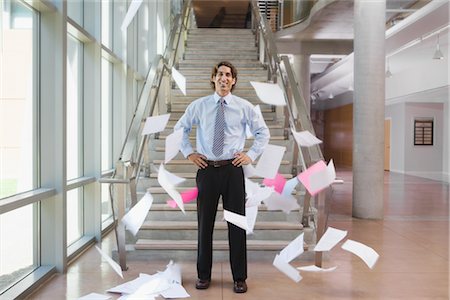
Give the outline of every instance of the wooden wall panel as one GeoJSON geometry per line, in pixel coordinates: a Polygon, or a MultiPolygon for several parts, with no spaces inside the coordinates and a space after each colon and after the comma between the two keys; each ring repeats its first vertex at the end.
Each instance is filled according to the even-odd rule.
{"type": "Polygon", "coordinates": [[[353,128],[353,104],[349,104],[338,108],[327,110],[325,111],[324,122],[324,156],[328,162],[332,158],[336,166],[343,167],[351,167],[352,165],[353,128]]]}

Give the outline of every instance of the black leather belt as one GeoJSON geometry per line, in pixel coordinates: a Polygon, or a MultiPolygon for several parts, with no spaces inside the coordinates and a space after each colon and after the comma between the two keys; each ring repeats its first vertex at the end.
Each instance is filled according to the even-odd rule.
{"type": "Polygon", "coordinates": [[[216,161],[206,160],[206,161],[209,166],[218,167],[224,166],[228,165],[232,163],[233,159],[228,159],[230,160],[222,160],[216,161]]]}

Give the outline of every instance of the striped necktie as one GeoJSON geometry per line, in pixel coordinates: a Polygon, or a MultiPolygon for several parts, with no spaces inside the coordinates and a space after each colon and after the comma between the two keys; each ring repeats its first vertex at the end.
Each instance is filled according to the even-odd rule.
{"type": "Polygon", "coordinates": [[[215,125],[214,134],[213,146],[212,151],[214,155],[218,156],[222,155],[224,146],[225,128],[225,116],[224,118],[225,100],[222,98],[220,98],[220,103],[217,110],[215,125]]]}

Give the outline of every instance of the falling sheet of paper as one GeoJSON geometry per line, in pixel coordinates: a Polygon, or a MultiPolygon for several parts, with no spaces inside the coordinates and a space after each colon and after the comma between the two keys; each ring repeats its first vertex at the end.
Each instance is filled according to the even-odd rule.
{"type": "Polygon", "coordinates": [[[348,239],[342,246],[341,248],[354,254],[361,258],[366,264],[372,270],[378,260],[379,256],[377,252],[372,248],[361,243],[348,239]]]}
{"type": "Polygon", "coordinates": [[[324,161],[321,160],[316,163],[308,168],[297,176],[298,179],[305,187],[312,196],[313,196],[320,191],[317,190],[312,190],[310,184],[310,176],[315,173],[323,170],[327,167],[324,161]]]}
{"type": "Polygon", "coordinates": [[[267,198],[274,192],[274,188],[272,187],[261,187],[259,184],[252,181],[246,178],[245,179],[245,188],[247,200],[246,203],[246,207],[258,206],[263,200],[267,198]]]}
{"type": "Polygon", "coordinates": [[[139,8],[143,1],[144,0],[132,0],[126,14],[121,26],[121,30],[124,31],[126,30],[129,25],[136,14],[139,8]]]}
{"type": "MultiPolygon", "coordinates": [[[[194,201],[197,198],[198,194],[198,190],[196,187],[182,192],[180,193],[181,197],[184,204],[194,201]]],[[[167,201],[167,203],[168,205],[173,208],[176,208],[177,206],[176,202],[173,200],[171,199],[167,201]]]]}
{"type": "Polygon", "coordinates": [[[247,221],[247,225],[248,227],[246,233],[247,235],[253,233],[254,227],[255,225],[258,212],[258,206],[252,206],[250,207],[246,207],[245,212],[247,221]]]}
{"type": "Polygon", "coordinates": [[[167,290],[163,291],[159,294],[162,294],[160,295],[167,299],[180,298],[186,298],[190,297],[190,296],[182,285],[178,284],[172,284],[167,290]]]}
{"type": "Polygon", "coordinates": [[[328,227],[326,231],[316,245],[314,249],[314,251],[329,251],[347,235],[347,231],[345,231],[337,229],[330,227],[328,227]]]}
{"type": "Polygon", "coordinates": [[[296,198],[291,195],[284,196],[276,192],[273,192],[269,197],[263,200],[268,210],[280,210],[286,213],[288,213],[291,211],[299,208],[299,204],[297,202],[296,198]]]}
{"type": "Polygon", "coordinates": [[[105,300],[113,298],[111,296],[95,293],[91,293],[89,294],[79,298],[76,299],[78,300],[105,300]]]}
{"type": "Polygon", "coordinates": [[[316,191],[320,191],[334,183],[336,176],[334,164],[332,159],[331,159],[328,165],[325,169],[310,175],[310,186],[311,190],[316,191]]]}
{"type": "Polygon", "coordinates": [[[275,260],[274,258],[273,264],[276,268],[294,281],[298,282],[303,279],[302,278],[299,272],[293,267],[285,260],[280,255],[276,255],[275,260]]]}
{"type": "Polygon", "coordinates": [[[277,192],[281,194],[286,183],[286,180],[281,174],[277,173],[275,178],[271,179],[267,178],[264,178],[263,183],[266,186],[273,186],[276,192],[277,192]]]}
{"type": "Polygon", "coordinates": [[[142,135],[145,135],[160,132],[164,130],[169,119],[170,115],[171,114],[166,114],[162,115],[155,116],[149,117],[147,117],[142,131],[142,135]]]}
{"type": "Polygon", "coordinates": [[[125,228],[131,232],[135,236],[144,222],[153,202],[153,198],[151,194],[147,192],[141,200],[134,206],[129,210],[127,214],[123,217],[121,221],[125,224],[125,228]]]}
{"type": "Polygon", "coordinates": [[[251,177],[255,175],[256,175],[256,171],[255,166],[254,168],[252,164],[247,164],[242,166],[244,174],[244,177],[247,178],[251,177]]]}
{"type": "Polygon", "coordinates": [[[255,170],[256,174],[262,177],[271,179],[276,177],[277,173],[285,151],[286,151],[286,147],[275,145],[268,144],[265,149],[257,163],[255,170]]]}
{"type": "Polygon", "coordinates": [[[247,219],[246,216],[240,215],[224,209],[223,211],[224,215],[224,219],[228,222],[233,224],[245,230],[249,230],[248,229],[247,219]]]}
{"type": "Polygon", "coordinates": [[[250,81],[251,84],[255,90],[257,95],[261,101],[267,104],[269,104],[279,106],[285,106],[286,104],[284,94],[279,85],[277,84],[261,82],[250,81]]]}
{"type": "Polygon", "coordinates": [[[111,257],[104,252],[97,246],[95,246],[95,247],[101,255],[104,260],[108,263],[119,276],[123,279],[123,276],[121,268],[111,257]]]}
{"type": "Polygon", "coordinates": [[[180,128],[172,133],[166,137],[165,146],[165,162],[166,164],[175,157],[178,153],[179,152],[182,141],[183,133],[183,128],[180,128]]]}
{"type": "Polygon", "coordinates": [[[308,272],[329,272],[334,271],[337,267],[335,266],[330,268],[326,268],[326,269],[318,267],[314,265],[309,265],[311,266],[297,267],[298,270],[308,272]]]}
{"type": "Polygon", "coordinates": [[[297,177],[294,177],[286,182],[284,186],[281,194],[285,196],[292,195],[292,193],[294,189],[297,185],[299,182],[297,177]]]}
{"type": "Polygon", "coordinates": [[[280,252],[279,256],[284,260],[289,263],[290,262],[304,252],[304,233],[301,233],[297,238],[292,241],[280,252]]]}
{"type": "Polygon", "coordinates": [[[308,131],[305,131],[297,132],[293,130],[292,131],[293,135],[298,145],[304,147],[309,147],[322,143],[322,141],[313,135],[308,131]]]}
{"type": "Polygon", "coordinates": [[[186,97],[186,78],[177,70],[173,67],[172,68],[172,77],[176,83],[178,87],[182,92],[186,97]]]}
{"type": "Polygon", "coordinates": [[[185,180],[184,178],[181,178],[165,170],[163,164],[161,164],[158,171],[158,181],[161,186],[172,198],[176,203],[183,213],[185,213],[183,201],[180,194],[175,188],[176,185],[179,184],[185,180]]]}

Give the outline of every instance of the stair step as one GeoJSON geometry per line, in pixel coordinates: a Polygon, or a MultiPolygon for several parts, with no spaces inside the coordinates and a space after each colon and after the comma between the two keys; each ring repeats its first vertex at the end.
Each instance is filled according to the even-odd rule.
{"type": "MultiPolygon", "coordinates": [[[[195,179],[196,177],[196,173],[191,172],[187,173],[178,173],[174,172],[174,174],[182,178],[189,179],[195,179]]],[[[289,179],[293,178],[293,176],[292,174],[288,174],[284,173],[286,174],[281,174],[284,178],[289,179]]],[[[150,178],[157,178],[159,174],[155,173],[151,173],[150,176],[150,178]]],[[[263,177],[257,176],[252,176],[248,178],[250,179],[254,179],[261,178],[263,177]]]]}
{"type": "MultiPolygon", "coordinates": [[[[173,159],[166,164],[164,165],[177,165],[192,164],[189,160],[185,159],[179,159],[181,160],[173,159]]],[[[161,160],[155,159],[157,160],[153,160],[153,163],[158,165],[165,162],[163,161],[165,160],[161,160]]],[[[282,160],[280,164],[282,165],[286,165],[290,164],[290,161],[284,160],[282,160]]]]}
{"type": "MultiPolygon", "coordinates": [[[[145,221],[141,227],[141,230],[196,230],[198,226],[196,221],[145,221]]],[[[295,224],[295,223],[276,221],[271,221],[269,222],[256,222],[254,229],[257,230],[274,230],[272,229],[281,230],[302,230],[303,228],[302,223],[295,224]]],[[[216,221],[214,227],[215,230],[227,230],[227,221],[216,221]]]]}
{"type": "MultiPolygon", "coordinates": [[[[179,212],[180,210],[178,207],[174,208],[170,206],[166,203],[153,203],[151,207],[152,212],[153,211],[174,211],[179,212]]],[[[185,211],[197,211],[197,207],[196,203],[185,203],[184,206],[185,211]]],[[[258,207],[258,211],[261,212],[274,212],[272,211],[267,210],[267,206],[261,203],[258,207]]],[[[149,190],[162,189],[161,193],[166,193],[164,189],[155,187],[154,187],[147,189],[149,190]]],[[[223,207],[222,203],[218,203],[218,211],[223,211],[223,207]]],[[[296,209],[291,212],[299,211],[296,209]]],[[[157,193],[152,192],[150,193],[155,194],[157,193]]]]}
{"type": "MultiPolygon", "coordinates": [[[[284,136],[271,136],[270,139],[272,141],[277,141],[284,140],[282,141],[286,140],[284,136]]],[[[159,135],[159,139],[164,140],[167,138],[167,135],[159,135]]],[[[194,136],[190,136],[189,139],[192,140],[196,140],[196,137],[194,136]]],[[[247,140],[254,140],[254,137],[250,137],[252,138],[248,138],[247,140]]]]}

